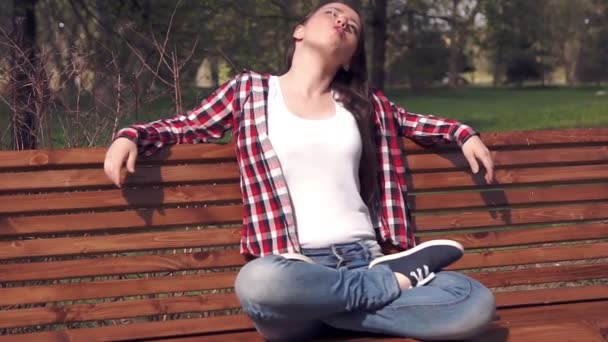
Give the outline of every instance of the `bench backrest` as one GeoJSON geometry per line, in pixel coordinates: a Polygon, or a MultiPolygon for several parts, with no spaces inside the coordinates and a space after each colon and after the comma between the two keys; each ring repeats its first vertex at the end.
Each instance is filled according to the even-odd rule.
{"type": "MultiPolygon", "coordinates": [[[[123,190],[113,187],[102,172],[103,148],[44,151],[0,152],[0,329],[5,335],[0,340],[22,340],[22,333],[35,333],[30,337],[50,341],[67,339],[88,341],[101,336],[109,340],[136,339],[251,329],[251,323],[238,311],[239,304],[231,290],[238,267],[245,262],[238,252],[242,208],[233,145],[174,146],[151,158],[139,160],[136,174],[127,176],[123,190]]],[[[497,184],[486,185],[480,176],[473,176],[456,146],[426,149],[405,141],[410,203],[419,242],[440,237],[461,241],[469,252],[449,269],[463,270],[495,290],[500,308],[593,299],[608,297],[608,171],[608,128],[566,130],[483,134],[483,138],[495,157],[497,184]]]]}

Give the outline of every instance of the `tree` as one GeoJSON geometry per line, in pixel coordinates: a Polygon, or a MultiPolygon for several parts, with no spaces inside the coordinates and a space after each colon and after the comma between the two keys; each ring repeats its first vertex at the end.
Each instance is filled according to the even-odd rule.
{"type": "Polygon", "coordinates": [[[586,29],[581,40],[581,50],[579,56],[579,60],[577,63],[576,75],[579,80],[583,82],[592,82],[599,85],[602,81],[608,80],[608,1],[604,0],[595,0],[588,17],[585,20],[586,29]]]}
{"type": "Polygon", "coordinates": [[[370,22],[372,42],[371,47],[371,59],[370,64],[371,68],[371,84],[377,88],[382,90],[384,87],[386,52],[387,29],[387,6],[388,0],[371,0],[371,13],[370,22]]]}
{"type": "Polygon", "coordinates": [[[556,42],[548,29],[545,21],[547,9],[543,6],[548,2],[532,2],[525,0],[489,0],[484,3],[483,9],[487,22],[483,40],[483,47],[490,58],[493,68],[493,84],[498,85],[504,81],[521,85],[525,80],[544,80],[546,74],[555,67],[555,59],[551,58],[555,53],[556,42]]]}
{"type": "Polygon", "coordinates": [[[438,14],[430,16],[442,20],[447,24],[448,28],[449,65],[448,76],[450,86],[455,87],[459,85],[460,74],[465,66],[463,62],[467,58],[463,58],[466,46],[472,36],[476,19],[481,9],[482,0],[433,0],[432,6],[438,14]]]}
{"type": "Polygon", "coordinates": [[[38,55],[36,45],[36,23],[35,8],[37,0],[13,0],[13,35],[10,82],[12,86],[12,102],[11,106],[12,118],[12,148],[16,150],[35,149],[37,145],[36,99],[37,99],[35,79],[39,71],[38,66],[38,55]]]}

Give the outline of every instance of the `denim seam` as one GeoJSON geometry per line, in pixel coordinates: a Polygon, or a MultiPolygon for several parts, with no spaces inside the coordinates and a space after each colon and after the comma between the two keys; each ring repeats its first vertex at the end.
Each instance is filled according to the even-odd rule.
{"type": "Polygon", "coordinates": [[[438,307],[446,307],[458,304],[470,298],[472,291],[473,287],[469,279],[465,279],[467,286],[467,290],[466,294],[459,298],[453,301],[442,303],[415,304],[394,305],[390,305],[390,309],[395,309],[408,308],[424,306],[429,307],[429,306],[438,307]]]}

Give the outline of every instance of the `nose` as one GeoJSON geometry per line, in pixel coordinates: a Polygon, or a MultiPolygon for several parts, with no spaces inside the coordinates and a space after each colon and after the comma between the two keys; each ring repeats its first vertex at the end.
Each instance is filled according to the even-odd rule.
{"type": "Polygon", "coordinates": [[[338,18],[337,16],[336,22],[336,26],[338,26],[344,28],[346,27],[346,23],[344,19],[343,18],[339,16],[338,18]]]}

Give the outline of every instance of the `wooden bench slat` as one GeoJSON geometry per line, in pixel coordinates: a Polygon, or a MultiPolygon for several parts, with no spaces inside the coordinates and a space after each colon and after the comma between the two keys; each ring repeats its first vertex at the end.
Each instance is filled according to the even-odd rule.
{"type": "Polygon", "coordinates": [[[243,205],[234,205],[186,208],[141,210],[135,210],[111,212],[38,216],[10,217],[0,217],[0,236],[30,235],[35,234],[66,233],[121,230],[139,228],[179,227],[184,226],[216,224],[237,224],[242,222],[243,205]]]}
{"type": "Polygon", "coordinates": [[[53,285],[31,286],[0,288],[0,305],[6,306],[10,305],[44,303],[63,301],[106,298],[164,293],[217,289],[233,287],[237,272],[213,272],[212,273],[195,275],[154,277],[139,279],[117,280],[59,284],[53,285]]]}
{"type": "MultiPolygon", "coordinates": [[[[155,188],[53,193],[41,194],[0,196],[0,214],[31,213],[61,210],[97,209],[168,205],[198,203],[207,201],[240,200],[240,189],[237,182],[230,184],[202,185],[155,188]]],[[[478,192],[464,192],[433,194],[421,194],[409,196],[409,202],[414,210],[465,209],[471,207],[517,205],[536,203],[553,203],[579,201],[600,200],[608,200],[608,183],[576,185],[576,192],[573,186],[560,186],[518,189],[493,190],[478,192]]]]}
{"type": "MultiPolygon", "coordinates": [[[[224,333],[212,334],[214,335],[195,336],[179,338],[162,339],[161,342],[217,342],[236,341],[259,342],[263,342],[265,341],[260,334],[255,331],[245,331],[243,332],[224,333]]],[[[407,340],[400,340],[400,342],[411,342],[413,341],[407,340]]]]}
{"type": "Polygon", "coordinates": [[[418,231],[439,231],[443,230],[520,225],[526,224],[559,223],[566,223],[575,221],[592,220],[601,220],[608,219],[608,203],[590,204],[577,204],[526,208],[504,209],[493,211],[476,211],[441,213],[435,213],[431,215],[416,215],[412,218],[418,231]]]}
{"type": "MultiPolygon", "coordinates": [[[[74,300],[105,298],[175,292],[228,288],[233,286],[237,272],[214,272],[209,274],[185,276],[173,276],[138,279],[103,281],[34,286],[0,288],[0,305],[5,306],[9,305],[28,304],[74,300]]],[[[479,272],[467,274],[489,287],[499,287],[519,285],[532,285],[544,283],[596,279],[608,277],[608,264],[604,263],[596,264],[587,264],[567,265],[515,270],[504,270],[497,272],[479,272]],[[535,277],[530,277],[531,273],[535,277]]]]}
{"type": "Polygon", "coordinates": [[[564,166],[539,168],[503,169],[499,169],[494,172],[496,183],[492,184],[486,184],[481,172],[477,176],[468,171],[461,171],[418,173],[409,176],[410,180],[409,184],[410,188],[416,191],[440,190],[466,188],[475,187],[475,189],[493,186],[494,187],[505,185],[514,185],[551,184],[558,183],[562,184],[586,181],[604,181],[608,179],[608,164],[602,164],[598,165],[564,166]]]}
{"type": "Polygon", "coordinates": [[[35,262],[12,264],[0,264],[0,282],[38,280],[46,280],[98,276],[117,275],[152,272],[168,272],[219,267],[242,266],[245,262],[238,250],[217,250],[202,252],[169,254],[98,258],[60,261],[35,262]]]}
{"type": "Polygon", "coordinates": [[[541,306],[506,308],[497,311],[500,319],[493,323],[488,332],[471,341],[477,342],[494,341],[517,342],[560,341],[580,341],[597,342],[605,340],[602,336],[602,329],[608,328],[608,320],[602,312],[608,311],[608,301],[600,301],[598,302],[590,302],[559,304],[547,306],[541,306]]]}
{"type": "Polygon", "coordinates": [[[519,285],[534,285],[538,284],[584,280],[608,278],[608,263],[603,263],[583,264],[528,268],[523,269],[468,273],[469,276],[481,282],[488,287],[505,287],[519,285]]]}
{"type": "MultiPolygon", "coordinates": [[[[44,167],[48,168],[57,167],[69,167],[98,166],[102,168],[107,148],[74,148],[72,149],[42,150],[12,151],[0,151],[0,170],[31,167],[44,167]]],[[[151,157],[138,157],[138,164],[158,163],[160,161],[182,162],[227,159],[235,159],[235,148],[234,144],[199,144],[197,145],[179,145],[179,148],[171,148],[163,149],[151,157]]]]}
{"type": "Polygon", "coordinates": [[[114,190],[69,192],[61,193],[51,193],[41,194],[0,196],[0,215],[46,213],[54,211],[61,211],[123,209],[137,207],[159,207],[165,205],[191,205],[197,203],[220,201],[241,201],[241,193],[238,183],[230,184],[202,185],[172,187],[114,190]]]}
{"type": "MultiPolygon", "coordinates": [[[[507,146],[532,147],[556,144],[562,145],[571,144],[608,143],[608,129],[600,127],[596,128],[548,130],[517,132],[503,132],[483,133],[482,138],[485,144],[491,148],[501,148],[507,146]]],[[[0,169],[39,166],[67,166],[102,165],[107,148],[78,148],[76,149],[41,150],[25,151],[0,151],[0,169]]],[[[226,144],[211,144],[179,145],[179,148],[167,148],[160,151],[152,157],[140,158],[137,161],[146,162],[163,160],[166,161],[188,161],[210,159],[231,159],[235,156],[233,143],[226,144]]],[[[426,151],[426,148],[419,146],[409,139],[403,138],[407,152],[426,151]]],[[[458,149],[456,145],[441,146],[447,149],[458,149]]]]}
{"type": "MultiPolygon", "coordinates": [[[[26,172],[16,172],[0,173],[0,188],[4,191],[32,191],[56,189],[72,189],[98,187],[108,188],[113,186],[101,169],[84,169],[80,170],[65,170],[26,172]],[[17,182],[13,180],[22,178],[29,179],[26,183],[17,182]]],[[[126,170],[122,173],[127,186],[144,184],[148,186],[163,183],[171,184],[196,182],[205,182],[223,180],[237,180],[239,176],[238,168],[235,162],[234,163],[213,164],[149,167],[138,167],[135,173],[126,176],[126,170]]],[[[537,168],[501,169],[496,170],[495,177],[499,184],[524,184],[570,182],[600,180],[608,179],[608,163],[598,165],[566,166],[537,168]]],[[[436,172],[411,174],[410,187],[418,191],[427,190],[470,187],[475,185],[486,186],[480,175],[474,175],[467,171],[453,171],[449,172],[441,172],[442,177],[438,177],[436,172]]]]}
{"type": "Polygon", "coordinates": [[[569,202],[608,200],[608,184],[604,183],[597,183],[593,184],[580,184],[573,186],[558,186],[494,190],[475,192],[425,193],[408,196],[408,203],[413,211],[459,209],[477,208],[486,207],[500,207],[514,205],[547,204],[569,202]]]}
{"type": "MultiPolygon", "coordinates": [[[[37,171],[27,172],[12,172],[0,173],[0,189],[6,192],[33,191],[61,189],[98,188],[115,188],[104,172],[103,168],[94,169],[37,171]],[[27,179],[27,182],[15,182],[15,179],[27,179]]],[[[174,166],[164,166],[136,167],[136,172],[132,174],[127,174],[124,168],[121,173],[121,178],[125,187],[136,185],[143,185],[150,186],[163,183],[169,183],[173,184],[180,183],[205,182],[224,180],[238,180],[239,176],[238,166],[235,162],[218,164],[197,164],[174,166]]]]}
{"type": "Polygon", "coordinates": [[[578,318],[582,319],[589,318],[596,318],[605,317],[605,312],[608,312],[608,301],[604,300],[598,301],[591,301],[576,303],[557,304],[548,306],[538,306],[503,308],[498,311],[500,321],[504,322],[506,326],[519,325],[532,325],[548,321],[569,320],[567,319],[578,318]]]}
{"type": "Polygon", "coordinates": [[[591,285],[593,286],[575,287],[566,287],[516,291],[504,292],[499,292],[495,293],[496,305],[500,308],[527,305],[537,305],[563,303],[578,301],[604,299],[608,299],[608,285],[591,285]]]}
{"type": "Polygon", "coordinates": [[[599,342],[605,341],[605,328],[599,326],[606,326],[608,320],[601,318],[591,318],[593,317],[577,318],[573,312],[571,318],[552,322],[548,321],[531,325],[518,325],[510,327],[507,332],[500,328],[497,331],[496,337],[490,337],[486,334],[478,339],[473,340],[470,342],[500,341],[509,342],[523,342],[556,341],[599,342]]]}
{"type": "MultiPolygon", "coordinates": [[[[135,273],[187,270],[214,267],[240,266],[245,262],[235,249],[230,251],[221,251],[159,255],[132,256],[47,262],[39,262],[24,264],[0,264],[0,281],[44,280],[106,275],[115,275],[135,273]]],[[[499,251],[490,251],[478,253],[466,253],[463,258],[456,263],[446,268],[452,270],[529,264],[541,262],[548,262],[602,258],[608,257],[608,243],[595,243],[570,246],[541,247],[532,249],[522,249],[499,251]]]]}
{"type": "Polygon", "coordinates": [[[51,324],[114,319],[119,319],[166,314],[173,314],[230,309],[238,309],[240,304],[234,292],[191,296],[181,296],[161,298],[134,300],[127,300],[103,303],[80,304],[64,306],[52,306],[36,308],[9,310],[0,310],[0,328],[9,328],[51,324]]]}
{"type": "MultiPolygon", "coordinates": [[[[524,131],[490,132],[485,132],[480,135],[485,145],[492,149],[502,148],[525,147],[531,147],[550,145],[567,145],[597,143],[608,143],[608,128],[600,127],[593,128],[582,128],[568,129],[546,130],[524,131]]],[[[418,145],[408,138],[403,139],[406,152],[415,153],[419,151],[426,151],[427,148],[418,145]]],[[[439,145],[435,146],[435,150],[448,149],[460,149],[456,144],[450,145],[439,145]]]]}
{"type": "Polygon", "coordinates": [[[29,341],[62,342],[116,341],[119,340],[141,340],[164,337],[174,337],[182,335],[187,335],[220,332],[225,332],[252,329],[253,326],[249,318],[244,315],[232,315],[230,316],[222,316],[164,321],[116,325],[93,328],[72,329],[57,331],[43,332],[24,335],[21,334],[0,336],[0,342],[21,342],[26,335],[29,341]]]}
{"type": "Polygon", "coordinates": [[[237,244],[240,240],[240,229],[220,228],[209,228],[201,230],[158,232],[144,233],[120,234],[101,236],[94,236],[24,240],[0,241],[0,260],[31,257],[43,257],[73,255],[82,255],[98,253],[106,253],[164,249],[174,249],[231,245],[237,244]]]}
{"type": "Polygon", "coordinates": [[[463,257],[455,263],[447,267],[448,270],[469,269],[488,267],[507,266],[551,262],[603,258],[608,257],[608,242],[602,242],[600,243],[591,243],[576,245],[528,248],[511,250],[489,251],[474,253],[465,253],[463,257]]]}
{"type": "MultiPolygon", "coordinates": [[[[133,317],[162,314],[193,312],[231,308],[239,308],[238,298],[232,293],[227,294],[215,294],[190,297],[177,297],[124,301],[107,303],[85,304],[80,304],[68,306],[10,310],[0,312],[0,328],[5,328],[46,324],[133,317]]],[[[573,301],[604,299],[608,299],[608,285],[587,286],[583,293],[580,288],[556,288],[509,292],[500,292],[495,294],[498,308],[533,304],[562,303],[573,301]]]]}
{"type": "MultiPolygon", "coordinates": [[[[598,146],[569,147],[553,148],[545,148],[533,149],[526,147],[521,150],[493,151],[491,153],[495,167],[502,168],[506,167],[511,168],[523,165],[530,165],[541,166],[578,163],[576,164],[601,163],[608,161],[608,147],[604,145],[598,146]]],[[[471,168],[461,151],[448,151],[441,153],[415,154],[406,154],[405,159],[406,168],[411,172],[416,172],[420,170],[432,170],[467,169],[471,168]]]]}
{"type": "MultiPolygon", "coordinates": [[[[441,235],[441,239],[450,239],[460,242],[466,248],[504,247],[525,244],[531,244],[550,243],[604,238],[608,238],[608,222],[562,226],[535,228],[529,228],[495,231],[478,231],[467,233],[445,233],[441,235]]],[[[418,239],[421,242],[429,241],[438,238],[435,236],[419,236],[418,239]]]]}

